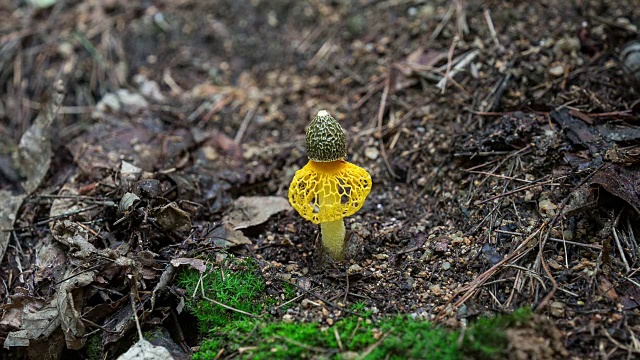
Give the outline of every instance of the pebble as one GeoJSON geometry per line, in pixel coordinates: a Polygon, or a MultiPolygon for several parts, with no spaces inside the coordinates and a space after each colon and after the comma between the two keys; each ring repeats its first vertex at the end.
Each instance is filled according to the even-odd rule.
{"type": "Polygon", "coordinates": [[[635,79],[640,84],[640,41],[635,41],[625,46],[621,52],[620,57],[624,64],[626,69],[635,79]]]}
{"type": "Polygon", "coordinates": [[[347,273],[350,275],[354,274],[361,273],[363,269],[362,268],[362,267],[357,264],[353,264],[348,268],[347,273]]]}
{"type": "Polygon", "coordinates": [[[565,313],[565,306],[562,302],[556,301],[555,301],[550,304],[550,312],[552,316],[557,317],[564,317],[565,313]]]}
{"type": "Polygon", "coordinates": [[[540,211],[545,213],[549,216],[555,216],[557,207],[557,205],[553,203],[548,199],[544,198],[538,201],[540,202],[538,203],[540,211]]]}
{"type": "Polygon", "coordinates": [[[442,293],[441,288],[439,284],[433,284],[435,285],[431,285],[429,288],[434,295],[436,296],[440,296],[442,293]]]}
{"type": "Polygon", "coordinates": [[[287,324],[292,324],[294,322],[294,318],[293,315],[289,314],[285,314],[282,319],[283,322],[287,324]]]}
{"type": "Polygon", "coordinates": [[[559,77],[563,75],[565,71],[563,65],[559,64],[560,65],[556,65],[548,69],[549,74],[553,75],[551,76],[559,77]]]}
{"type": "Polygon", "coordinates": [[[444,262],[442,266],[443,270],[449,270],[451,268],[451,264],[448,262],[444,262]]]}
{"type": "Polygon", "coordinates": [[[367,147],[365,150],[365,156],[370,159],[373,160],[377,159],[378,155],[379,157],[379,152],[378,148],[374,147],[367,147]]]}

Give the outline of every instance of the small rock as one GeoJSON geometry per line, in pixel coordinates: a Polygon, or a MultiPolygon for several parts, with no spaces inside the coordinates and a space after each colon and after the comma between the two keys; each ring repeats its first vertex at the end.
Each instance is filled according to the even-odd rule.
{"type": "Polygon", "coordinates": [[[431,285],[429,288],[434,295],[436,296],[440,296],[442,293],[441,288],[439,284],[433,284],[435,285],[431,285]]]}
{"type": "Polygon", "coordinates": [[[550,304],[550,311],[552,316],[557,317],[564,317],[565,313],[565,306],[562,302],[556,301],[555,301],[550,304]]]}
{"type": "Polygon", "coordinates": [[[331,318],[327,318],[327,320],[326,320],[328,325],[330,325],[330,326],[334,324],[334,320],[331,318]]]}
{"type": "Polygon", "coordinates": [[[385,260],[389,258],[389,255],[387,254],[375,254],[374,257],[379,260],[385,260]]]}
{"type": "Polygon", "coordinates": [[[287,324],[292,324],[294,322],[294,318],[293,315],[289,314],[285,314],[282,319],[283,322],[287,324]]]}
{"type": "Polygon", "coordinates": [[[549,200],[549,199],[546,198],[539,200],[539,210],[544,213],[545,213],[549,216],[555,216],[556,214],[557,205],[553,203],[549,200]]]}
{"type": "Polygon", "coordinates": [[[208,145],[202,147],[202,152],[206,160],[211,161],[218,159],[219,155],[217,151],[213,146],[208,145]]]}
{"type": "Polygon", "coordinates": [[[433,250],[429,249],[425,249],[425,251],[421,257],[420,260],[426,261],[430,260],[433,256],[433,250]]]}
{"type": "Polygon", "coordinates": [[[365,156],[370,159],[373,160],[377,159],[377,158],[379,155],[379,150],[375,147],[367,147],[365,150],[365,156]]]}
{"type": "Polygon", "coordinates": [[[559,64],[560,65],[556,65],[548,69],[549,74],[553,76],[558,77],[562,76],[564,74],[565,70],[563,65],[559,64]]]}
{"type": "Polygon", "coordinates": [[[358,352],[352,351],[347,351],[340,354],[340,356],[345,360],[355,360],[360,358],[360,354],[358,352]]]}
{"type": "Polygon", "coordinates": [[[442,266],[442,269],[445,270],[449,270],[451,268],[451,264],[448,262],[444,262],[442,266]]]}
{"type": "Polygon", "coordinates": [[[482,247],[482,254],[483,256],[492,266],[495,265],[503,259],[503,256],[498,252],[494,246],[488,243],[485,243],[482,247]]]}
{"type": "Polygon", "coordinates": [[[621,52],[620,57],[624,64],[626,69],[632,77],[634,77],[639,86],[640,84],[640,41],[635,41],[625,46],[621,52]]]}
{"type": "Polygon", "coordinates": [[[446,252],[448,248],[448,242],[445,238],[444,240],[438,241],[434,244],[434,251],[442,253],[442,252],[446,252]]]}
{"type": "Polygon", "coordinates": [[[354,264],[350,266],[347,271],[348,275],[357,274],[362,272],[362,267],[357,264],[354,264]]]}

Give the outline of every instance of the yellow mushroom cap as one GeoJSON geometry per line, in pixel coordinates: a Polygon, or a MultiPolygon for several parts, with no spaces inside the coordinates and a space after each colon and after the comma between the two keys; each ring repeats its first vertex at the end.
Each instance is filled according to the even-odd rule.
{"type": "Polygon", "coordinates": [[[371,190],[372,182],[370,174],[364,169],[343,160],[328,162],[318,162],[310,161],[301,169],[297,171],[291,183],[288,194],[291,205],[304,218],[316,224],[337,220],[352,215],[360,209],[371,190]]]}

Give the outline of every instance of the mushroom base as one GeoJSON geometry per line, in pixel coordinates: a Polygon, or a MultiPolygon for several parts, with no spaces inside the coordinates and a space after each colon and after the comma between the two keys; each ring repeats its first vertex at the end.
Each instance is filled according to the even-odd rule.
{"type": "Polygon", "coordinates": [[[320,223],[321,227],[322,243],[324,247],[333,258],[337,260],[342,260],[344,257],[345,234],[346,232],[343,218],[335,221],[326,222],[320,223]]]}

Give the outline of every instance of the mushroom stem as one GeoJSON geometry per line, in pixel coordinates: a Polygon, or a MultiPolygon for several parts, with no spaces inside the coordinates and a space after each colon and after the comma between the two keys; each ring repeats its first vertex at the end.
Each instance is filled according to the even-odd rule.
{"type": "Polygon", "coordinates": [[[332,256],[335,260],[342,260],[344,257],[344,249],[345,229],[344,220],[342,219],[320,223],[321,227],[322,243],[325,248],[332,256]]]}

